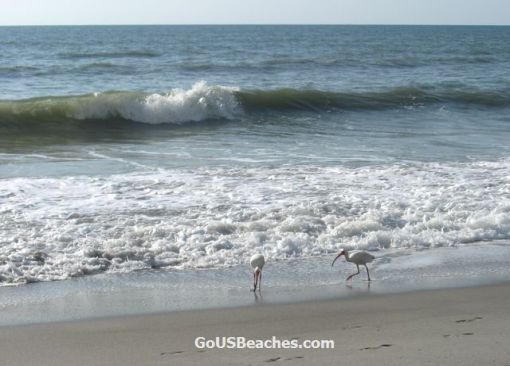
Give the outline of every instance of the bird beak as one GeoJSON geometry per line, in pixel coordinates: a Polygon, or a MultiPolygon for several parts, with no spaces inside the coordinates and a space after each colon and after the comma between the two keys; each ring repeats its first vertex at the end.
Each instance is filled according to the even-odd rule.
{"type": "Polygon", "coordinates": [[[337,255],[337,256],[333,261],[331,266],[333,267],[333,266],[335,262],[339,257],[343,255],[343,252],[341,252],[341,253],[337,255]]]}

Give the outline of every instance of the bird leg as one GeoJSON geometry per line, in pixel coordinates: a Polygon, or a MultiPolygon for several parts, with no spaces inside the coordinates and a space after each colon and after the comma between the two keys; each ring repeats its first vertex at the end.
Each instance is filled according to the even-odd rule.
{"type": "Polygon", "coordinates": [[[255,273],[253,274],[254,278],[254,286],[253,291],[256,291],[257,283],[257,274],[255,273]]]}
{"type": "Polygon", "coordinates": [[[359,265],[357,265],[357,272],[353,274],[352,274],[345,280],[348,281],[353,277],[359,274],[360,272],[359,265]]]}
{"type": "Polygon", "coordinates": [[[262,276],[262,272],[259,272],[259,293],[261,290],[261,286],[262,276]]]}
{"type": "Polygon", "coordinates": [[[367,273],[368,277],[368,281],[372,281],[371,280],[368,268],[366,264],[363,265],[365,266],[367,273]]]}

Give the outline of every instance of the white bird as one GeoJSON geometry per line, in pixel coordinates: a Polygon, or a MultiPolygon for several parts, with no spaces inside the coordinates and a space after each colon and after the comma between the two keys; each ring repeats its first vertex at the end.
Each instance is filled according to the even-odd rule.
{"type": "Polygon", "coordinates": [[[347,281],[356,275],[360,273],[359,265],[364,265],[366,269],[368,277],[368,281],[371,281],[369,272],[368,268],[366,264],[372,262],[375,258],[374,256],[364,251],[354,251],[350,253],[346,250],[342,250],[333,261],[332,266],[333,266],[335,262],[340,256],[345,255],[346,261],[356,264],[357,268],[357,272],[349,276],[346,280],[347,281]]]}
{"type": "Polygon", "coordinates": [[[254,287],[253,291],[256,291],[257,287],[258,284],[260,292],[261,288],[262,269],[265,263],[265,259],[263,255],[261,254],[256,254],[252,256],[250,260],[250,264],[253,270],[254,282],[254,287]]]}

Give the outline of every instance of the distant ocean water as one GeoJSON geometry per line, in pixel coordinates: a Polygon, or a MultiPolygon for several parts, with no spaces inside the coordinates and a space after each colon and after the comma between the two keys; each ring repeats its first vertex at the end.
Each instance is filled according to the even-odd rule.
{"type": "Polygon", "coordinates": [[[510,239],[510,40],[510,27],[374,26],[97,26],[89,27],[0,27],[0,281],[3,285],[63,279],[91,274],[158,269],[220,268],[245,263],[251,254],[261,251],[273,260],[317,256],[345,247],[371,250],[436,248],[510,239]]]}

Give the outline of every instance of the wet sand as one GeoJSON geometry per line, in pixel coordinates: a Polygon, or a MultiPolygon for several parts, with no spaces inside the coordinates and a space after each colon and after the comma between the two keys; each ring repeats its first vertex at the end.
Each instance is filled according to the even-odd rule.
{"type": "Polygon", "coordinates": [[[292,365],[426,365],[510,365],[510,350],[508,343],[510,332],[510,283],[497,285],[426,291],[388,295],[364,295],[352,298],[292,304],[260,304],[241,308],[175,312],[164,314],[121,317],[81,321],[22,326],[0,327],[0,351],[3,365],[137,365],[268,365],[275,364],[292,365]],[[248,339],[272,339],[304,341],[318,339],[335,340],[335,349],[199,349],[194,345],[197,337],[212,339],[218,336],[242,336],[248,339]]]}

